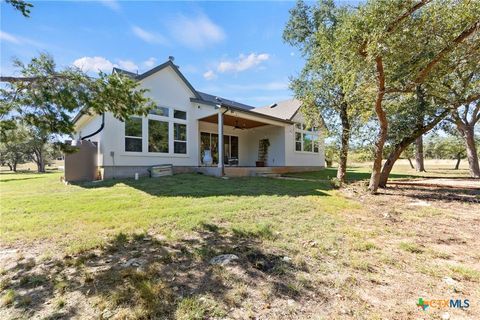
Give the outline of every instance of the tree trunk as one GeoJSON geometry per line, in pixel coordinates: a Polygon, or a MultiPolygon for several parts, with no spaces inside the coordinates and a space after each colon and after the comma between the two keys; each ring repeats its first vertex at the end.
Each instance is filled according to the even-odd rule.
{"type": "Polygon", "coordinates": [[[346,173],[348,153],[350,133],[350,124],[348,118],[347,109],[347,105],[344,101],[341,106],[340,112],[340,116],[342,125],[341,146],[339,163],[337,173],[337,177],[342,183],[346,182],[346,173]]]}
{"type": "Polygon", "coordinates": [[[458,170],[459,168],[459,167],[461,160],[461,153],[458,153],[457,155],[457,159],[456,164],[454,170],[458,170]]]}
{"type": "Polygon", "coordinates": [[[13,163],[12,167],[12,171],[15,172],[17,172],[17,163],[13,163]]]}
{"type": "Polygon", "coordinates": [[[39,162],[37,164],[37,169],[38,173],[45,173],[45,164],[43,158],[41,158],[39,162]]]}
{"type": "Polygon", "coordinates": [[[7,163],[8,167],[9,167],[9,171],[13,171],[13,168],[11,164],[9,163],[7,163]]]}
{"type": "MultiPolygon", "coordinates": [[[[420,85],[416,85],[416,97],[418,109],[417,127],[419,128],[423,127],[424,123],[426,104],[424,97],[425,94],[420,85]]],[[[415,149],[416,171],[419,172],[425,172],[424,164],[423,143],[423,135],[421,135],[416,139],[415,144],[416,148],[415,149]]]]}
{"type": "Polygon", "coordinates": [[[431,121],[427,124],[423,126],[418,128],[409,136],[404,138],[398,143],[394,147],[383,167],[381,174],[381,178],[379,184],[383,189],[387,184],[389,175],[392,169],[394,164],[404,150],[420,136],[426,133],[432,129],[442,120],[448,115],[450,109],[446,109],[438,115],[431,121]]]}
{"type": "Polygon", "coordinates": [[[405,139],[398,143],[389,155],[382,169],[382,171],[379,184],[380,187],[384,188],[386,187],[389,175],[396,161],[400,156],[405,149],[411,144],[413,139],[405,139]]]}
{"type": "Polygon", "coordinates": [[[424,164],[423,147],[423,136],[419,136],[415,141],[416,150],[415,154],[416,166],[416,171],[419,172],[425,172],[424,164]]]}
{"type": "Polygon", "coordinates": [[[45,163],[42,150],[40,149],[36,150],[35,149],[34,155],[35,153],[35,159],[34,159],[37,166],[37,172],[40,173],[45,173],[45,163]]]}
{"type": "Polygon", "coordinates": [[[375,144],[374,163],[373,162],[372,172],[368,188],[371,193],[375,194],[378,189],[380,181],[382,165],[383,151],[384,145],[387,137],[388,131],[388,122],[386,114],[383,108],[383,99],[385,92],[385,80],[382,57],[377,56],[376,59],[377,82],[378,80],[377,95],[375,103],[375,110],[378,120],[380,128],[377,137],[375,144]]]}
{"type": "Polygon", "coordinates": [[[409,162],[411,169],[415,169],[415,166],[414,166],[410,157],[407,157],[407,159],[409,162]]]}
{"type": "Polygon", "coordinates": [[[467,126],[464,129],[464,134],[466,146],[467,155],[467,159],[469,164],[469,168],[470,174],[472,178],[480,178],[480,172],[479,161],[475,143],[474,130],[474,126],[467,126]]]}

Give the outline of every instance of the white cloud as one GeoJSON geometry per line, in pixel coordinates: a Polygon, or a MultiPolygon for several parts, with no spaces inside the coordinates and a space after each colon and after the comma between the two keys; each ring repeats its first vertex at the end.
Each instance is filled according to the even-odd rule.
{"type": "Polygon", "coordinates": [[[132,26],[132,31],[137,37],[146,42],[149,43],[167,44],[167,41],[162,35],[153,33],[141,28],[141,27],[136,26],[132,26]]]}
{"type": "Polygon", "coordinates": [[[143,65],[147,68],[153,68],[156,64],[157,59],[153,57],[151,57],[149,58],[143,62],[143,65]]]}
{"type": "Polygon", "coordinates": [[[207,80],[212,80],[216,78],[217,78],[217,76],[214,72],[213,70],[209,70],[203,74],[203,77],[207,80]]]}
{"type": "Polygon", "coordinates": [[[47,45],[43,43],[27,38],[11,34],[4,31],[0,30],[0,40],[18,45],[27,45],[37,47],[44,50],[46,49],[47,45]]]}
{"type": "Polygon", "coordinates": [[[118,67],[125,70],[129,71],[134,72],[138,71],[138,66],[133,61],[127,60],[118,60],[116,64],[107,59],[103,57],[98,56],[92,57],[85,57],[87,56],[77,59],[73,63],[73,65],[81,69],[85,72],[99,72],[97,71],[110,72],[114,67],[118,67]]]}
{"type": "Polygon", "coordinates": [[[122,69],[133,72],[137,72],[139,69],[138,65],[136,65],[133,61],[127,60],[118,60],[118,66],[122,69]]]}
{"type": "Polygon", "coordinates": [[[203,48],[209,45],[223,41],[225,38],[225,34],[222,28],[213,22],[205,14],[200,14],[194,17],[188,17],[180,14],[175,20],[171,22],[169,26],[174,38],[185,46],[190,48],[199,49],[203,48]]]}
{"type": "Polygon", "coordinates": [[[21,40],[17,37],[13,35],[6,32],[0,30],[0,40],[10,42],[12,43],[19,44],[21,43],[21,40]]]}
{"type": "Polygon", "coordinates": [[[100,3],[103,5],[116,12],[119,12],[121,8],[120,9],[120,4],[115,0],[100,0],[100,3]]]}
{"type": "Polygon", "coordinates": [[[81,69],[86,72],[96,72],[100,71],[107,72],[112,70],[112,69],[115,65],[110,61],[103,57],[95,56],[97,57],[83,57],[78,59],[73,62],[73,65],[81,69]]]}
{"type": "Polygon", "coordinates": [[[222,73],[229,72],[241,72],[252,68],[269,59],[270,55],[265,53],[259,54],[252,53],[247,56],[241,53],[238,58],[233,61],[229,60],[225,60],[219,63],[217,67],[217,71],[222,73]]]}

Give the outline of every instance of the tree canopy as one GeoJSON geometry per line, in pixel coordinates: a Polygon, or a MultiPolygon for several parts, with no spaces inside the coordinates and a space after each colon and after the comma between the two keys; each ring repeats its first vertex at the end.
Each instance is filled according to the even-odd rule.
{"type": "Polygon", "coordinates": [[[21,121],[28,125],[53,134],[70,134],[73,130],[72,116],[77,112],[96,113],[112,112],[115,117],[122,120],[133,114],[146,114],[154,105],[152,101],[144,95],[147,90],[138,88],[138,82],[124,75],[116,73],[111,74],[99,73],[98,77],[92,78],[76,68],[69,67],[59,71],[52,57],[46,54],[42,54],[25,64],[18,60],[14,60],[14,65],[19,69],[21,77],[0,77],[7,84],[1,88],[0,113],[0,134],[11,128],[17,121],[21,121]]]}

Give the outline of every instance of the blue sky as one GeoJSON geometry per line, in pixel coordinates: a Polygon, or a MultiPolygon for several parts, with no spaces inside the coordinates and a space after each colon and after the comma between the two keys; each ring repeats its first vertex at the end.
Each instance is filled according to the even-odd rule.
{"type": "Polygon", "coordinates": [[[59,66],[77,65],[87,71],[101,69],[107,72],[114,66],[141,73],[167,60],[171,54],[183,73],[196,89],[256,106],[261,106],[291,97],[292,93],[288,90],[288,79],[302,69],[303,61],[298,51],[282,42],[282,32],[289,15],[288,11],[295,2],[172,2],[100,1],[80,2],[39,1],[34,3],[30,18],[25,18],[2,1],[1,6],[1,75],[8,75],[14,72],[11,64],[12,56],[27,61],[40,52],[47,52],[53,55],[59,66]]]}

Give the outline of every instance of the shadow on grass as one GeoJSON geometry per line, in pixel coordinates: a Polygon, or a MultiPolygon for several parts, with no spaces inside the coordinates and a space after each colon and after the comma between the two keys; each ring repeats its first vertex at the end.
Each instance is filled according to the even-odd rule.
{"type": "MultiPolygon", "coordinates": [[[[36,316],[38,312],[45,313],[45,304],[52,305],[52,301],[64,298],[66,302],[74,293],[97,303],[92,307],[98,316],[106,311],[121,318],[163,319],[167,318],[202,319],[214,317],[224,317],[233,308],[239,307],[248,296],[250,290],[260,289],[267,302],[276,299],[299,301],[316,287],[304,280],[299,284],[296,279],[297,272],[307,271],[305,266],[293,263],[280,252],[266,251],[261,246],[262,238],[272,236],[263,232],[246,234],[224,230],[213,224],[203,224],[190,238],[171,243],[147,234],[128,235],[120,234],[100,250],[93,250],[74,257],[67,256],[63,259],[46,261],[36,266],[18,265],[7,273],[12,279],[20,279],[6,288],[25,294],[17,295],[10,307],[29,316],[36,316]],[[239,258],[227,266],[209,264],[210,259],[221,254],[235,254],[239,258]]],[[[75,308],[77,301],[72,304],[54,308],[48,318],[79,316],[75,308]]]]}
{"type": "Polygon", "coordinates": [[[310,195],[325,196],[329,196],[324,191],[332,189],[328,182],[305,181],[290,181],[278,179],[255,177],[251,177],[224,179],[198,174],[176,174],[178,175],[155,178],[142,178],[138,180],[130,179],[115,179],[95,182],[76,184],[84,188],[99,188],[112,187],[118,184],[123,184],[155,196],[174,196],[197,197],[226,196],[230,195],[239,196],[253,196],[270,195],[289,196],[293,197],[310,195]]]}
{"type": "Polygon", "coordinates": [[[15,181],[22,181],[27,180],[38,179],[42,178],[39,176],[35,176],[37,177],[32,177],[16,178],[8,179],[0,178],[0,183],[3,183],[15,181]]]}
{"type": "MultiPolygon", "coordinates": [[[[311,172],[293,173],[287,174],[284,176],[299,178],[312,179],[325,180],[329,180],[336,177],[337,173],[337,168],[327,168],[320,171],[311,172]]],[[[366,180],[370,179],[371,173],[369,172],[360,172],[350,169],[358,167],[348,167],[346,176],[348,181],[355,181],[366,180]]],[[[392,179],[407,178],[418,178],[418,176],[406,174],[397,174],[393,173],[388,176],[392,179]]]]}
{"type": "Polygon", "coordinates": [[[463,189],[460,187],[456,189],[452,188],[429,187],[419,186],[409,186],[403,185],[393,188],[388,189],[394,191],[393,195],[396,195],[395,189],[396,190],[404,191],[403,192],[407,197],[420,200],[433,201],[439,201],[473,203],[480,203],[480,189],[476,190],[468,189],[463,189]]]}

